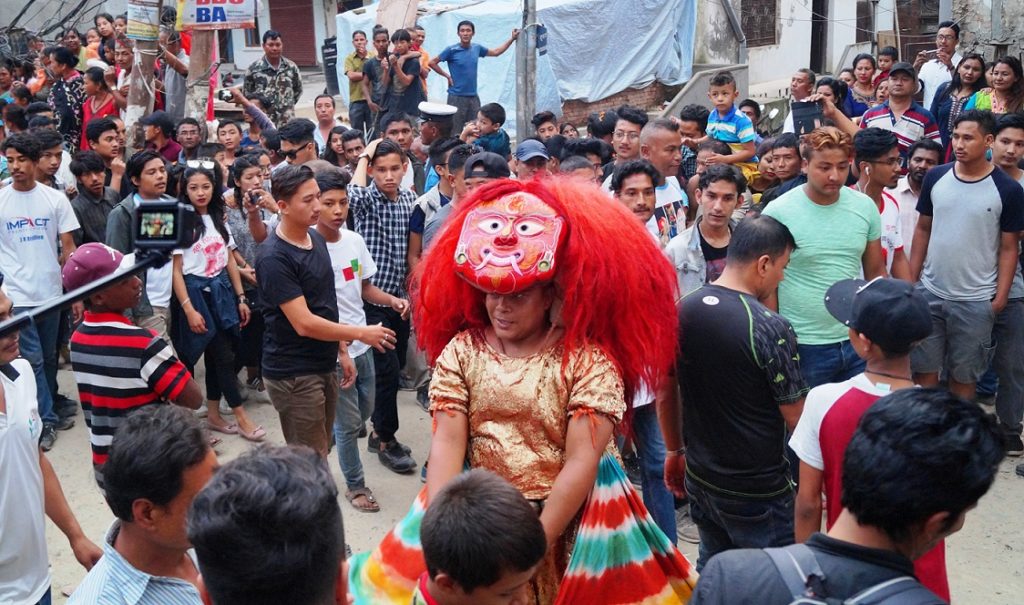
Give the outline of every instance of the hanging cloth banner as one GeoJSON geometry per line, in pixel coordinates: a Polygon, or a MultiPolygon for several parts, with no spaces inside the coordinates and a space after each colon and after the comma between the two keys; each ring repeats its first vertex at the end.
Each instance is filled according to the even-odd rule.
{"type": "Polygon", "coordinates": [[[180,0],[178,13],[180,30],[188,30],[252,29],[256,27],[257,0],[180,0]]]}

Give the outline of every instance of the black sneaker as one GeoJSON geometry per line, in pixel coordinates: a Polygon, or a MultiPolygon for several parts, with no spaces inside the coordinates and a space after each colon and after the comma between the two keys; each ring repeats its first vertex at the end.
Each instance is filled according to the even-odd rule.
{"type": "Polygon", "coordinates": [[[77,415],[78,411],[78,402],[63,395],[58,395],[54,401],[54,412],[61,418],[73,417],[77,415]]]}
{"type": "Polygon", "coordinates": [[[429,385],[421,387],[417,390],[416,400],[418,405],[425,411],[429,411],[430,406],[429,399],[429,385]]]}
{"type": "Polygon", "coordinates": [[[1024,454],[1024,442],[1019,434],[1006,434],[1004,437],[1004,447],[1006,455],[1012,457],[1018,457],[1024,454]]]}
{"type": "MultiPolygon", "coordinates": [[[[370,453],[380,453],[380,444],[381,442],[379,436],[374,432],[370,432],[368,436],[368,444],[367,448],[370,453]]],[[[394,440],[393,443],[397,443],[404,453],[406,455],[411,455],[411,448],[394,440]]]]}
{"type": "Polygon", "coordinates": [[[357,438],[361,439],[367,437],[368,433],[365,423],[360,428],[357,438]]]}
{"type": "Polygon", "coordinates": [[[40,447],[44,452],[49,451],[52,449],[57,439],[57,434],[55,425],[46,423],[44,423],[40,441],[40,447]]]}
{"type": "Polygon", "coordinates": [[[58,417],[58,421],[54,425],[55,429],[59,431],[65,431],[70,429],[75,426],[75,421],[74,417],[58,417]]]}
{"type": "Polygon", "coordinates": [[[415,461],[404,451],[400,443],[394,440],[384,444],[384,448],[378,451],[379,460],[385,467],[394,472],[400,474],[408,474],[413,473],[417,465],[415,461]]]}

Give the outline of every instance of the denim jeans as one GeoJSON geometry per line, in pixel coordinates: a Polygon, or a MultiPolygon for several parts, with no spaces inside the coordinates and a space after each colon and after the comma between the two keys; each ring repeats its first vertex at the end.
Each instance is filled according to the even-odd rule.
{"type": "Polygon", "coordinates": [[[856,353],[848,339],[838,343],[818,345],[798,345],[798,350],[801,370],[808,387],[812,388],[827,383],[843,382],[865,371],[865,362],[856,353]]]}
{"type": "Polygon", "coordinates": [[[384,443],[395,439],[395,434],[399,427],[399,417],[397,409],[397,396],[399,389],[400,373],[405,364],[410,328],[409,319],[402,319],[399,313],[389,308],[368,303],[364,305],[368,325],[380,323],[396,332],[395,349],[381,353],[373,349],[373,354],[376,382],[376,392],[372,416],[373,429],[384,443]]]}
{"type": "Polygon", "coordinates": [[[655,404],[651,403],[634,409],[632,426],[634,435],[634,442],[641,470],[643,501],[655,522],[673,544],[677,543],[676,521],[673,496],[664,483],[664,472],[666,448],[657,418],[655,404]]]}
{"type": "Polygon", "coordinates": [[[794,491],[789,490],[779,497],[761,500],[732,498],[709,490],[687,475],[685,485],[689,499],[692,518],[699,530],[700,540],[696,569],[699,573],[713,556],[727,550],[745,548],[762,548],[786,546],[794,543],[794,491]]]}
{"type": "MultiPolygon", "coordinates": [[[[55,424],[59,420],[54,410],[53,397],[57,390],[57,345],[60,317],[60,312],[55,312],[36,318],[20,332],[19,343],[21,356],[31,364],[36,381],[38,406],[41,419],[46,424],[55,424]]],[[[30,311],[34,307],[15,307],[13,311],[15,315],[30,311]]]]}
{"type": "MultiPolygon", "coordinates": [[[[358,434],[372,413],[375,401],[375,374],[373,350],[369,349],[353,359],[358,374],[355,383],[348,388],[339,390],[333,427],[339,462],[348,489],[353,490],[365,487],[363,469],[358,450],[358,434]]],[[[343,380],[339,369],[339,383],[343,380]]]]}

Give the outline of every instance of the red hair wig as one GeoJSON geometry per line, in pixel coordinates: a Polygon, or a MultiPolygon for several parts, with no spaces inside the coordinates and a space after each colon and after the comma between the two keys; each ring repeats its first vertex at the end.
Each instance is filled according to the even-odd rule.
{"type": "Polygon", "coordinates": [[[676,280],[674,269],[643,225],[630,212],[599,188],[576,180],[554,178],[524,182],[504,179],[483,186],[459,202],[412,277],[411,288],[417,339],[432,365],[448,342],[461,330],[482,330],[490,325],[482,292],[456,274],[454,257],[462,226],[469,211],[484,201],[494,200],[521,191],[536,196],[566,220],[567,234],[557,254],[556,294],[561,303],[560,324],[564,327],[565,363],[571,354],[589,345],[600,347],[620,369],[629,403],[641,383],[656,388],[665,377],[677,349],[676,280]]]}

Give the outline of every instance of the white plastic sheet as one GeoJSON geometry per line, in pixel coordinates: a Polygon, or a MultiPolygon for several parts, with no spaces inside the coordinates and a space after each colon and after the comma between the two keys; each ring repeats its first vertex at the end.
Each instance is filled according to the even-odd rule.
{"type": "MultiPolygon", "coordinates": [[[[537,57],[537,111],[549,110],[560,116],[561,100],[577,99],[589,102],[596,101],[626,89],[643,87],[656,80],[671,85],[684,83],[691,76],[697,0],[537,0],[538,21],[546,25],[548,41],[547,53],[537,57]]],[[[512,29],[521,26],[522,3],[515,0],[487,0],[481,3],[466,5],[438,14],[427,14],[418,20],[426,32],[425,48],[433,58],[446,47],[457,42],[457,22],[466,19],[473,21],[476,29],[475,42],[489,48],[497,47],[508,39],[512,29]]],[[[515,46],[499,57],[479,59],[478,92],[482,103],[499,102],[507,111],[506,131],[514,133],[516,105],[515,46]]],[[[353,31],[362,29],[370,38],[376,15],[375,6],[368,6],[363,14],[344,12],[337,16],[338,67],[341,96],[348,103],[348,81],[343,69],[344,58],[353,51],[351,36],[353,31]]],[[[447,97],[447,82],[436,73],[427,78],[429,100],[444,102],[447,97]]],[[[457,1],[422,3],[433,8],[458,6],[457,1]]],[[[373,52],[371,39],[367,48],[373,52]]]]}

